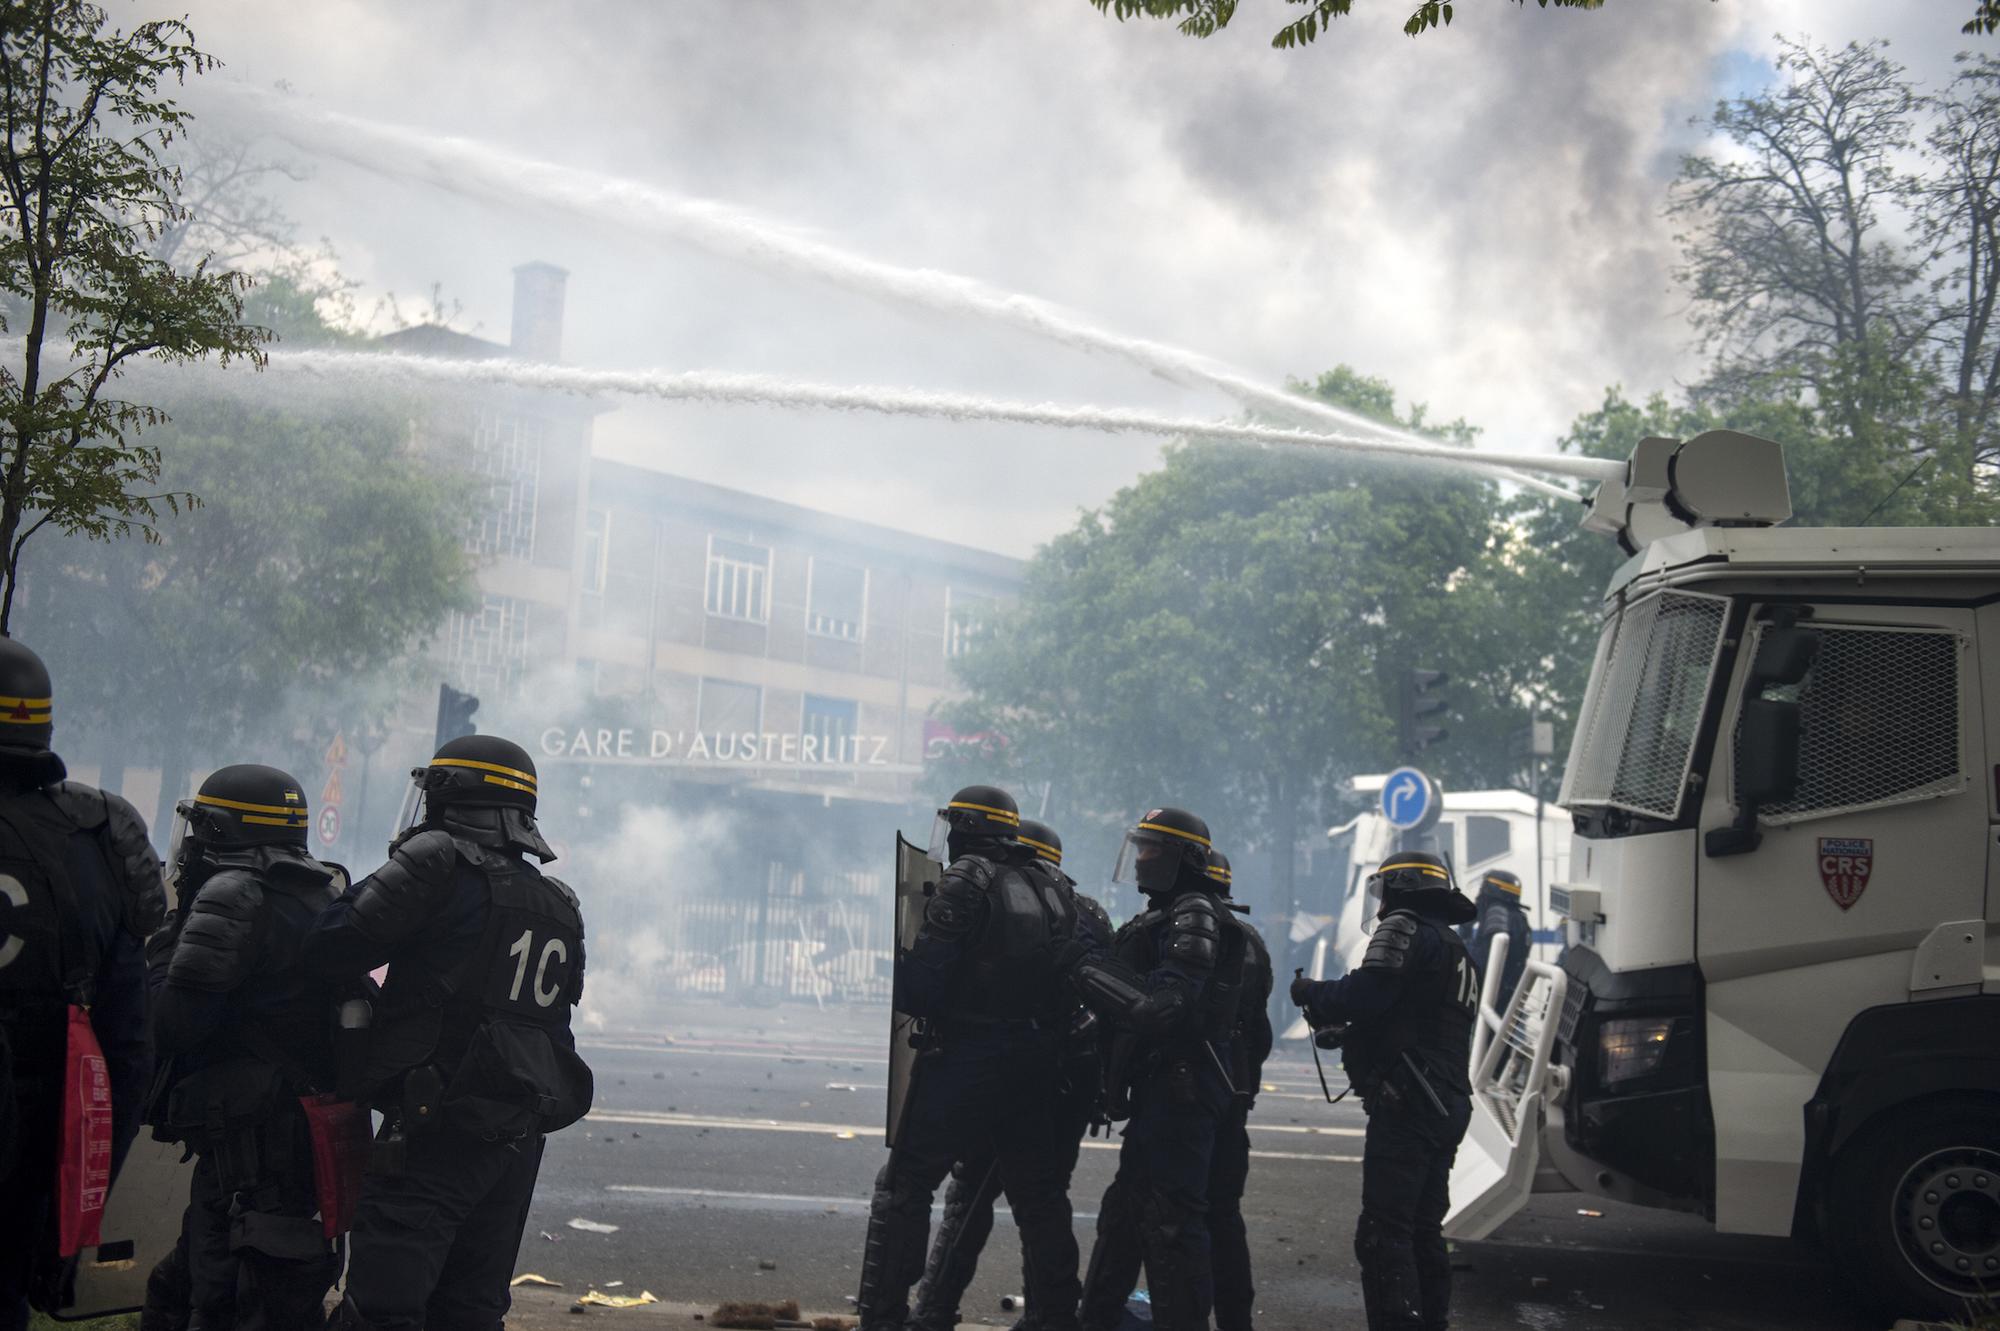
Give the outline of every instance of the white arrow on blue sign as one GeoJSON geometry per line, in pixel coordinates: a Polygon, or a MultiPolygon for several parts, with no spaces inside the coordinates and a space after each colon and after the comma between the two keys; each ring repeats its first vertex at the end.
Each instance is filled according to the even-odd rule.
{"type": "Polygon", "coordinates": [[[1390,773],[1384,781],[1379,795],[1380,809],[1390,825],[1402,831],[1419,828],[1435,816],[1440,798],[1438,787],[1426,774],[1412,767],[1402,767],[1390,773]]]}

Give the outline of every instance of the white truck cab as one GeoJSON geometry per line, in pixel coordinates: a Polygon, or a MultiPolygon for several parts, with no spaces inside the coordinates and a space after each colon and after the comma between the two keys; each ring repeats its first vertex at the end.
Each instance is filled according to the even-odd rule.
{"type": "Polygon", "coordinates": [[[1561,971],[1521,987],[1519,1050],[1475,1086],[1476,1122],[1455,1177],[1451,1234],[1480,1238],[1540,1187],[1568,1185],[1625,1201],[1702,1213],[1724,1232],[1794,1236],[1824,1245],[1873,1300],[1895,1315],[1943,1315],[2000,1288],[2000,816],[2000,531],[1981,529],[1794,529],[1690,523],[1682,504],[1678,522],[1654,525],[1611,582],[1596,661],[1577,723],[1560,801],[1574,821],[1568,871],[1551,891],[1570,943],[1561,971]],[[1556,1024],[1545,1067],[1532,1060],[1533,1032],[1556,1024]]]}

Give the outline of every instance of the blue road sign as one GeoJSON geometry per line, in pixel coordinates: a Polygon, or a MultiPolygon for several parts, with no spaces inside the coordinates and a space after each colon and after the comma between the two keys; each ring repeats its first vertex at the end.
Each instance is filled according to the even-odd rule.
{"type": "Polygon", "coordinates": [[[1380,809],[1392,827],[1405,831],[1427,827],[1435,822],[1441,806],[1441,794],[1435,782],[1420,770],[1412,767],[1402,767],[1390,773],[1384,781],[1379,796],[1380,809]]]}

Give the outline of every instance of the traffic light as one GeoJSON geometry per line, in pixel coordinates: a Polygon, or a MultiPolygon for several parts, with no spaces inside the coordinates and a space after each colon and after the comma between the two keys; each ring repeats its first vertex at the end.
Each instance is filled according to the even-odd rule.
{"type": "Polygon", "coordinates": [[[477,729],[472,719],[480,705],[477,697],[441,683],[438,701],[435,748],[441,748],[449,740],[474,734],[477,729]]]}
{"type": "Polygon", "coordinates": [[[1450,705],[1440,691],[1450,680],[1445,672],[1414,667],[1405,674],[1399,718],[1400,737],[1405,760],[1414,761],[1433,745],[1447,738],[1449,731],[1439,724],[1450,705]]]}

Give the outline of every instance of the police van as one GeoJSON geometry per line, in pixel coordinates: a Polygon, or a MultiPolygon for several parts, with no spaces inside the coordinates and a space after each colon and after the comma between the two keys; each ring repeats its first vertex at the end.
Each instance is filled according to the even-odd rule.
{"type": "Polygon", "coordinates": [[[1769,441],[1719,430],[1685,442],[1647,439],[1634,454],[1623,482],[1605,482],[1587,524],[1616,535],[1632,555],[1606,589],[1600,642],[1559,797],[1574,825],[1568,866],[1550,892],[1570,944],[1560,969],[1537,960],[1507,1013],[1483,1010],[1475,1056],[1475,1119],[1454,1174],[1450,1235],[1483,1238],[1541,1189],[1571,1188],[1707,1216],[1721,1232],[1790,1236],[1820,1245],[1884,1312],[1944,1316],[2000,1289],[2000,747],[2000,531],[1980,529],[1778,529],[1790,511],[1779,449],[1769,441]]]}

